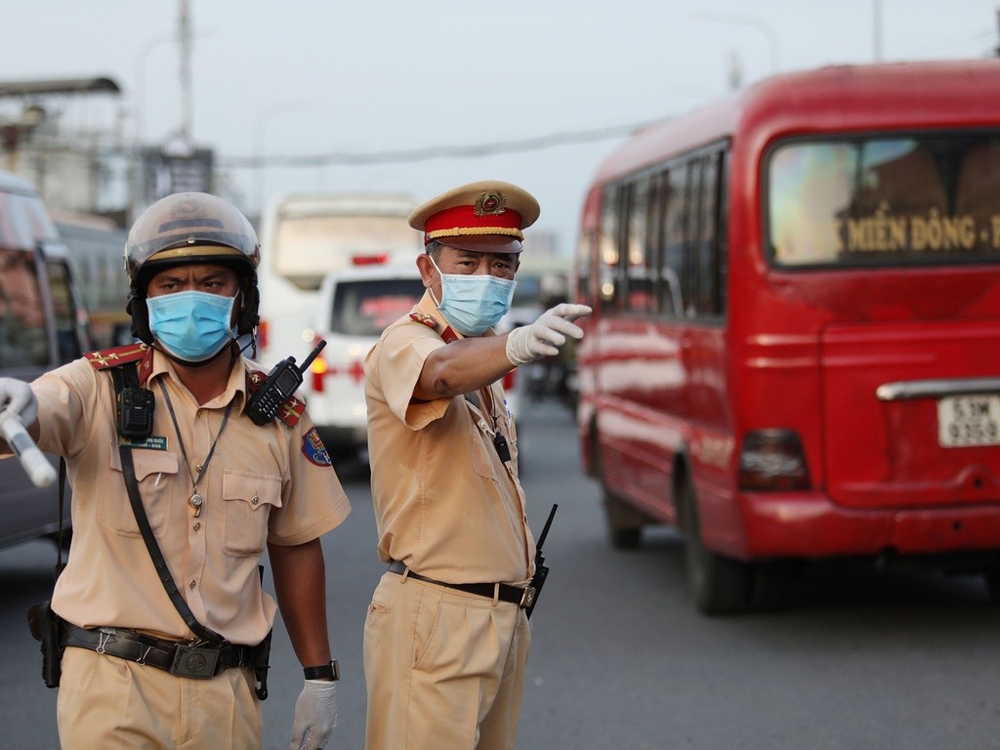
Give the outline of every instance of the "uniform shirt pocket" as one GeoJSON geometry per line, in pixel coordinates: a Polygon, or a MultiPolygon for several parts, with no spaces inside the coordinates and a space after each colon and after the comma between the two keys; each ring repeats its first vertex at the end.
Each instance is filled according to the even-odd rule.
{"type": "Polygon", "coordinates": [[[484,479],[496,481],[498,470],[501,474],[503,470],[498,468],[495,462],[500,462],[494,443],[495,434],[489,427],[485,418],[477,416],[473,411],[477,429],[479,434],[478,439],[471,441],[469,449],[471,453],[471,464],[475,472],[484,479]]]}
{"type": "MultiPolygon", "coordinates": [[[[132,448],[132,456],[139,492],[146,514],[155,537],[161,537],[168,525],[172,504],[171,489],[174,485],[179,468],[178,454],[165,451],[132,448]]],[[[109,491],[100,493],[98,517],[100,523],[121,535],[137,537],[141,535],[127,492],[118,446],[113,444],[110,453],[110,467],[121,483],[121,491],[109,491]]]]}
{"type": "Polygon", "coordinates": [[[224,530],[224,551],[231,556],[247,556],[263,552],[267,538],[270,509],[281,507],[281,478],[277,476],[230,470],[226,470],[223,479],[223,497],[225,509],[224,530]]]}

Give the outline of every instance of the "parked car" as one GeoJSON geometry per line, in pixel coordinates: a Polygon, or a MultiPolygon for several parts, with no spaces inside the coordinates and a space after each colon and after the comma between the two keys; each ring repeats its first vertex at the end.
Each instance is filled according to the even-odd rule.
{"type": "MultiPolygon", "coordinates": [[[[0,375],[31,381],[46,371],[80,357],[91,345],[87,315],[75,286],[68,252],[38,195],[31,184],[11,174],[0,172],[0,375]]],[[[57,485],[39,489],[34,486],[16,459],[0,460],[0,547],[43,536],[56,536],[59,526],[57,485]]],[[[70,525],[68,497],[64,509],[64,524],[70,525]]],[[[56,467],[58,459],[49,455],[50,462],[56,467]]]]}

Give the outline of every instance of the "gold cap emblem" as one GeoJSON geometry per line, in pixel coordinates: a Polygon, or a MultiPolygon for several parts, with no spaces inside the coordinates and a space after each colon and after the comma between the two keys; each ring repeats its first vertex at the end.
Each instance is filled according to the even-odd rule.
{"type": "Polygon", "coordinates": [[[475,216],[496,215],[504,213],[506,209],[507,201],[503,193],[499,192],[492,193],[484,192],[477,197],[474,208],[475,216]]]}

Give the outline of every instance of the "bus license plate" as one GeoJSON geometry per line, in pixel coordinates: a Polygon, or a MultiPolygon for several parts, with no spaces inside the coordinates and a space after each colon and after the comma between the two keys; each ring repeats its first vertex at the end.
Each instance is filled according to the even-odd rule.
{"type": "Polygon", "coordinates": [[[941,398],[938,402],[938,421],[939,443],[942,447],[960,447],[967,446],[1000,445],[1000,396],[992,395],[965,395],[941,398]]]}

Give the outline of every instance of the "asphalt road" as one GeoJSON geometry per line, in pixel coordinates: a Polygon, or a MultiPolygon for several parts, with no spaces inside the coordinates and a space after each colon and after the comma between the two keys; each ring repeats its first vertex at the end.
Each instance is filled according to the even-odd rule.
{"type": "MultiPolygon", "coordinates": [[[[669,530],[652,530],[639,550],[619,553],[606,545],[597,486],[580,474],[572,415],[557,404],[545,402],[522,410],[522,476],[531,504],[529,515],[537,534],[553,502],[561,505],[545,548],[551,573],[533,618],[533,641],[518,747],[531,750],[592,750],[635,748],[698,748],[708,750],[851,750],[873,748],[976,750],[1000,746],[1000,612],[988,604],[984,586],[977,578],[953,578],[904,566],[878,571],[864,564],[826,563],[809,566],[796,587],[788,611],[712,620],[696,613],[684,589],[680,540],[669,530]]],[[[24,609],[47,596],[55,554],[52,544],[32,541],[0,552],[0,749],[57,748],[54,714],[56,691],[45,689],[40,677],[40,656],[25,627],[24,609]]],[[[338,467],[355,509],[346,523],[325,538],[331,638],[344,675],[338,689],[340,723],[330,748],[360,749],[363,745],[365,703],[361,656],[363,623],[370,595],[383,570],[377,559],[367,473],[361,465],[338,467]]],[[[266,748],[286,748],[294,703],[302,684],[301,673],[280,624],[276,629],[269,700],[264,704],[266,748]]]]}

